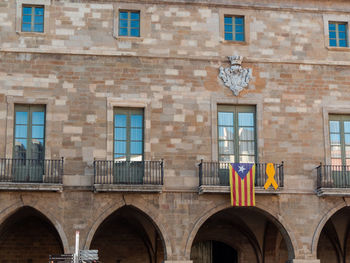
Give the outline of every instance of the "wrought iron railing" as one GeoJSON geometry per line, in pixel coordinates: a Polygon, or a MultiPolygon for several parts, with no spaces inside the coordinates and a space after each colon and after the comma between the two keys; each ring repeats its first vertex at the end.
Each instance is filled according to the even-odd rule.
{"type": "Polygon", "coordinates": [[[316,168],[317,170],[317,188],[350,188],[350,165],[323,165],[322,163],[316,168]]]}
{"type": "MultiPolygon", "coordinates": [[[[198,166],[199,166],[199,186],[229,186],[229,163],[213,162],[205,162],[201,161],[198,166]]],[[[261,187],[265,185],[268,177],[266,173],[266,163],[256,163],[255,172],[255,186],[261,187]]],[[[274,164],[275,174],[274,178],[280,188],[284,186],[284,164],[283,162],[280,164],[274,164]]]]}
{"type": "Polygon", "coordinates": [[[94,184],[108,184],[143,185],[163,185],[164,171],[164,165],[163,160],[159,161],[117,161],[95,160],[94,163],[94,184]]]}
{"type": "Polygon", "coordinates": [[[50,183],[61,184],[63,175],[63,165],[64,161],[62,157],[62,159],[55,160],[33,159],[20,159],[0,158],[0,182],[23,183],[50,183]]]}

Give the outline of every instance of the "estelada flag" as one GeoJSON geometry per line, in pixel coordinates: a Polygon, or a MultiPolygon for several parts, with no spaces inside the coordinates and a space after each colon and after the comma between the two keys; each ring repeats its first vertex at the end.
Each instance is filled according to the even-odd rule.
{"type": "Polygon", "coordinates": [[[231,203],[232,206],[255,206],[255,164],[243,163],[232,163],[229,165],[230,175],[230,181],[231,203]]]}

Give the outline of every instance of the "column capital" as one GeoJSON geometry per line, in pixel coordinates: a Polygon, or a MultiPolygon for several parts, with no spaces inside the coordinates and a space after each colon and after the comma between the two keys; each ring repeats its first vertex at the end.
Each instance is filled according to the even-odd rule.
{"type": "Polygon", "coordinates": [[[293,260],[287,262],[289,263],[320,263],[320,260],[318,259],[295,259],[293,260]]]}
{"type": "Polygon", "coordinates": [[[193,263],[193,261],[191,260],[178,260],[180,261],[174,260],[167,260],[162,263],[193,263]]]}

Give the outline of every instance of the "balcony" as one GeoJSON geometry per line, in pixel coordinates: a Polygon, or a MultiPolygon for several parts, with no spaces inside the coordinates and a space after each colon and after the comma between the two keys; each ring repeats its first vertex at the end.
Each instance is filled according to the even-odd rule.
{"type": "MultiPolygon", "coordinates": [[[[229,163],[209,162],[205,162],[201,161],[199,165],[199,193],[230,193],[229,184],[229,163]]],[[[279,187],[276,191],[271,185],[267,191],[263,188],[266,181],[268,177],[266,173],[266,163],[256,163],[255,174],[255,192],[263,194],[274,194],[279,193],[281,188],[284,186],[284,166],[283,162],[280,164],[274,164],[275,172],[275,176],[274,178],[277,183],[279,187]]]]}
{"type": "Polygon", "coordinates": [[[350,165],[323,165],[322,163],[316,168],[317,172],[317,188],[316,192],[318,196],[324,196],[328,195],[333,196],[350,196],[350,165]]]}
{"type": "Polygon", "coordinates": [[[62,189],[63,166],[64,160],[63,159],[54,160],[32,159],[18,159],[0,158],[0,190],[31,190],[54,191],[61,191],[62,189]]]}
{"type": "Polygon", "coordinates": [[[159,161],[117,161],[95,160],[94,163],[94,188],[96,192],[106,192],[110,191],[123,192],[161,192],[163,187],[164,169],[163,160],[159,161]]]}

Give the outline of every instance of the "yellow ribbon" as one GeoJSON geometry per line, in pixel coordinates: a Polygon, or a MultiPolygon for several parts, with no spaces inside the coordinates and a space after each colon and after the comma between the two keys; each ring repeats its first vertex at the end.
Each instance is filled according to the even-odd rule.
{"type": "Polygon", "coordinates": [[[266,173],[268,177],[268,178],[264,186],[265,189],[267,190],[271,184],[272,184],[275,190],[278,188],[278,185],[274,178],[275,174],[275,172],[274,165],[272,163],[268,163],[266,167],[266,173]]]}

